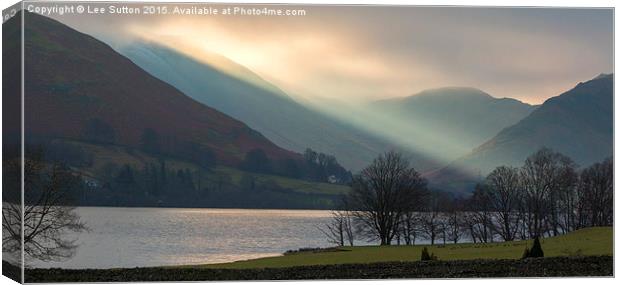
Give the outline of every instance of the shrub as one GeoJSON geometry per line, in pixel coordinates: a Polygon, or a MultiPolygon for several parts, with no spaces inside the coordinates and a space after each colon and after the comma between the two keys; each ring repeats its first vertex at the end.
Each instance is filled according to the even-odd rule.
{"type": "Polygon", "coordinates": [[[534,241],[534,243],[530,251],[529,257],[544,257],[544,253],[543,251],[538,237],[536,237],[534,241]]]}
{"type": "Polygon", "coordinates": [[[526,247],[522,257],[522,259],[528,258],[543,257],[544,257],[544,253],[543,251],[538,237],[536,237],[533,244],[531,249],[528,249],[526,245],[526,247]]]}
{"type": "Polygon", "coordinates": [[[437,260],[437,257],[432,253],[429,254],[428,249],[425,247],[424,247],[421,254],[421,261],[424,261],[437,260]]]}

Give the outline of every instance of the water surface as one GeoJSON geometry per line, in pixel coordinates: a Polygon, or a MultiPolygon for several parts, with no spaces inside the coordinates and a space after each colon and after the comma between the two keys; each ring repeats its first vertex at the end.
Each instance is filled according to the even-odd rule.
{"type": "Polygon", "coordinates": [[[90,228],[90,232],[80,233],[77,237],[78,249],[74,257],[64,262],[33,262],[28,264],[35,267],[92,268],[108,268],[217,263],[279,255],[287,250],[298,249],[304,247],[325,247],[332,246],[318,228],[329,220],[330,212],[313,210],[273,210],[142,208],[81,207],[76,209],[82,220],[90,228]]]}

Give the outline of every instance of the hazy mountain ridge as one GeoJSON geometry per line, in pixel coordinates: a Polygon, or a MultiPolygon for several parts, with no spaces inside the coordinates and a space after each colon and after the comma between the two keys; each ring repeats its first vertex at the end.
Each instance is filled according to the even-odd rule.
{"type": "Polygon", "coordinates": [[[447,87],[437,89],[427,90],[411,96],[378,101],[373,103],[372,109],[396,121],[407,125],[398,129],[406,135],[417,137],[418,141],[412,140],[412,144],[423,144],[437,146],[427,151],[450,161],[463,155],[490,138],[502,129],[519,121],[531,113],[537,107],[509,98],[496,98],[478,89],[467,87],[447,87]]]}
{"type": "Polygon", "coordinates": [[[298,103],[272,84],[265,82],[258,84],[260,77],[246,68],[224,58],[220,59],[230,62],[235,70],[244,70],[244,78],[253,78],[252,83],[228,74],[212,66],[160,45],[146,42],[135,42],[129,45],[119,46],[118,51],[153,75],[169,83],[193,98],[244,122],[261,133],[281,147],[300,152],[309,147],[318,151],[334,155],[345,167],[355,170],[359,170],[371,161],[378,154],[390,148],[389,143],[366,132],[310,109],[298,103]]]}
{"type": "Polygon", "coordinates": [[[566,155],[573,159],[579,166],[584,167],[613,155],[613,74],[602,74],[591,80],[577,84],[574,88],[555,97],[550,98],[528,116],[514,125],[504,129],[494,137],[475,149],[469,154],[457,160],[449,166],[429,176],[438,184],[444,185],[458,181],[462,185],[470,185],[499,165],[507,165],[518,166],[522,165],[527,156],[542,147],[549,147],[566,155]]]}

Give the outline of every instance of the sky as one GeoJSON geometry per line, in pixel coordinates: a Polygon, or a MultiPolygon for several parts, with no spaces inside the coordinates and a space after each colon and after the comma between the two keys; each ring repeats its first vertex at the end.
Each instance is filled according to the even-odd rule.
{"type": "MultiPolygon", "coordinates": [[[[214,15],[206,16],[170,15],[57,15],[53,17],[69,26],[115,45],[120,45],[137,40],[155,41],[241,77],[235,69],[227,69],[227,63],[211,55],[218,54],[246,67],[282,89],[290,95],[301,99],[361,102],[411,95],[427,89],[451,86],[465,86],[478,88],[496,97],[510,97],[532,104],[538,104],[600,74],[613,72],[613,10],[607,9],[510,8],[350,6],[246,6],[244,7],[305,10],[306,16],[244,16],[214,15]]],[[[227,5],[208,5],[221,11],[227,5]]]]}

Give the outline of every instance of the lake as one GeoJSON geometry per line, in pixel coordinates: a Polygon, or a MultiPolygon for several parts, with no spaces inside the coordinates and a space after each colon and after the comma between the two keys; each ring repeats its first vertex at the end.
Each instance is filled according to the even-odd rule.
{"type": "Polygon", "coordinates": [[[108,268],[217,263],[280,255],[287,250],[293,250],[305,247],[326,247],[334,245],[328,243],[324,235],[318,228],[330,219],[330,211],[307,210],[203,209],[80,207],[75,209],[91,231],[76,235],[78,247],[75,257],[63,262],[30,262],[31,267],[94,268],[108,268]]]}

